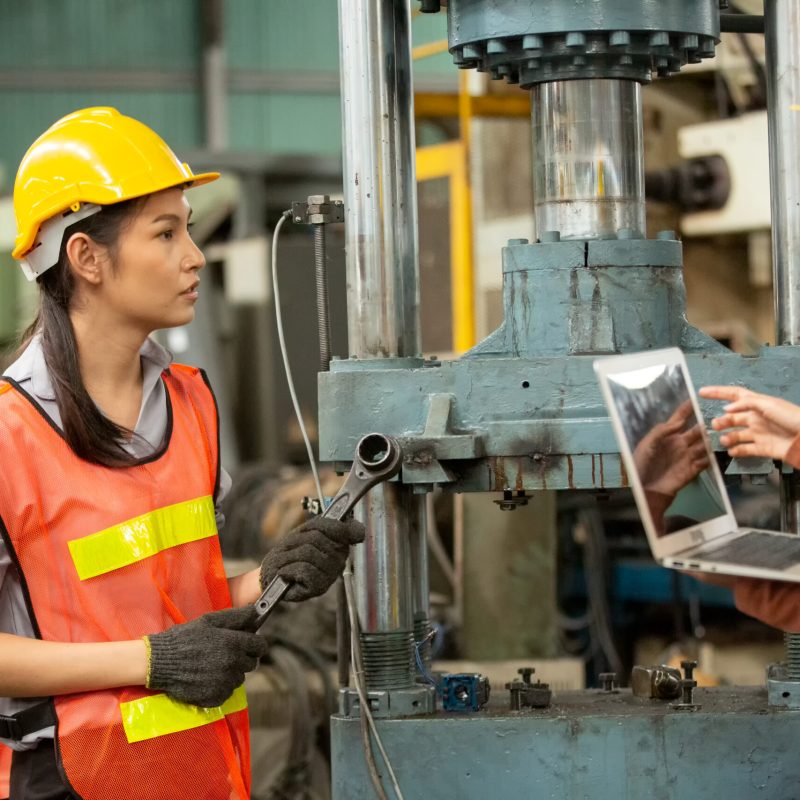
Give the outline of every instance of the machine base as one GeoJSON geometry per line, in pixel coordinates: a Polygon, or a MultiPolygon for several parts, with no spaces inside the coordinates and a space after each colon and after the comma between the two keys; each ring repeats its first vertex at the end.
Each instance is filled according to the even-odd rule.
{"type": "MultiPolygon", "coordinates": [[[[628,689],[615,694],[591,691],[558,694],[551,709],[510,713],[505,694],[483,711],[470,715],[438,713],[427,717],[380,720],[379,728],[406,800],[554,798],[573,800],[753,800],[759,798],[782,800],[799,796],[800,762],[797,758],[800,715],[769,707],[764,687],[696,689],[695,700],[702,707],[690,714],[672,709],[668,703],[634,698],[628,689]]],[[[333,800],[371,800],[374,796],[367,774],[357,719],[332,718],[333,800]]]]}

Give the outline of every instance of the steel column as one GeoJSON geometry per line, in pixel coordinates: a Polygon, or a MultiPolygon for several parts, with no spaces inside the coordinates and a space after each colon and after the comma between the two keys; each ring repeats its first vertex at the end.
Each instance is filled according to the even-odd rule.
{"type": "MultiPolygon", "coordinates": [[[[417,210],[413,123],[414,118],[411,67],[409,0],[339,0],[340,44],[344,146],[344,175],[349,354],[360,359],[417,356],[420,350],[417,210]]],[[[422,583],[427,564],[416,563],[420,572],[415,575],[409,536],[421,514],[421,496],[413,496],[406,487],[391,483],[373,491],[358,513],[368,528],[366,543],[357,548],[354,563],[367,685],[372,690],[405,688],[414,686],[414,608],[412,586],[422,583]]]]}
{"type": "Polygon", "coordinates": [[[797,155],[800,144],[800,116],[797,111],[800,100],[800,5],[794,0],[765,0],[765,11],[769,136],[772,221],[773,265],[777,344],[800,345],[800,204],[800,171],[797,167],[797,155]]]}
{"type": "Polygon", "coordinates": [[[361,358],[418,355],[420,348],[419,325],[419,284],[416,187],[413,127],[414,119],[408,0],[339,0],[340,44],[344,146],[345,238],[347,259],[348,327],[350,354],[361,358]]]}
{"type": "MultiPolygon", "coordinates": [[[[776,330],[776,345],[800,345],[800,174],[797,169],[796,157],[800,140],[800,123],[797,103],[800,95],[800,5],[795,0],[764,0],[767,68],[768,112],[774,291],[776,330]]],[[[782,530],[800,533],[800,482],[796,471],[781,474],[781,520],[782,530]]],[[[787,671],[785,677],[790,681],[800,681],[798,654],[800,650],[800,634],[786,633],[785,637],[787,652],[787,671]]]]}
{"type": "MultiPolygon", "coordinates": [[[[765,0],[765,28],[766,34],[768,103],[774,290],[776,325],[776,345],[800,345],[800,173],[797,169],[796,157],[800,143],[800,125],[797,102],[800,97],[800,5],[792,0],[765,0]]],[[[787,473],[782,476],[781,508],[783,530],[800,532],[800,487],[795,473],[787,473]]]]}

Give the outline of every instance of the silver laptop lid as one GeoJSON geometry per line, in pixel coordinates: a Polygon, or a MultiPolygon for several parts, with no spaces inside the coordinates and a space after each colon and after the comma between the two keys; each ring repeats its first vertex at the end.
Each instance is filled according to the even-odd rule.
{"type": "Polygon", "coordinates": [[[654,556],[662,558],[734,530],[736,525],[724,483],[705,429],[683,354],[676,348],[597,360],[594,365],[600,382],[637,504],[654,556]]]}

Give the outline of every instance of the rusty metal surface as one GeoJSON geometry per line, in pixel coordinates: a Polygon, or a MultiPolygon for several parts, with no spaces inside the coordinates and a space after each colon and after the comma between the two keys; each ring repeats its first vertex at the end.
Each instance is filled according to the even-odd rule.
{"type": "MultiPolygon", "coordinates": [[[[620,488],[628,483],[592,368],[593,356],[571,356],[547,358],[517,358],[488,356],[433,363],[426,367],[396,369],[385,360],[334,361],[332,372],[319,374],[321,460],[347,464],[361,435],[375,429],[400,438],[407,459],[402,474],[403,483],[436,483],[457,491],[499,491],[510,489],[620,488]],[[435,397],[450,395],[449,416],[436,436],[425,430],[435,397]]],[[[732,383],[800,402],[800,384],[796,379],[800,355],[793,347],[764,348],[758,357],[744,357],[726,350],[686,353],[690,371],[695,385],[732,383]]],[[[715,403],[700,403],[707,421],[718,411],[715,403]]],[[[739,472],[752,472],[752,466],[740,461],[739,472]]],[[[712,442],[718,447],[717,435],[710,430],[712,442]]]]}

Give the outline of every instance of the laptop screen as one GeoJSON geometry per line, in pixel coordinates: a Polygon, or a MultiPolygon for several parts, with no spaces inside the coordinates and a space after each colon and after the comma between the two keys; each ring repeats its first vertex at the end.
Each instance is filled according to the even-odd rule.
{"type": "Polygon", "coordinates": [[[662,537],[724,515],[727,511],[715,473],[711,468],[714,455],[704,431],[703,424],[696,416],[682,364],[657,364],[630,370],[608,373],[607,378],[612,398],[633,457],[632,461],[645,495],[657,536],[662,537]]]}

